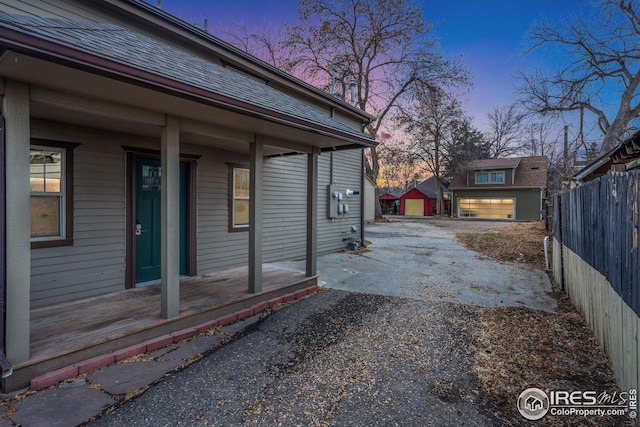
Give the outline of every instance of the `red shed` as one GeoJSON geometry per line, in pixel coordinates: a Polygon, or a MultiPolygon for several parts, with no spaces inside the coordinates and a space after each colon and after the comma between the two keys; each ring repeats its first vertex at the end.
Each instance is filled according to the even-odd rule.
{"type": "Polygon", "coordinates": [[[379,201],[381,205],[383,215],[398,215],[398,203],[399,197],[393,195],[389,193],[385,193],[379,197],[379,201]]]}
{"type": "MultiPolygon", "coordinates": [[[[431,177],[407,192],[400,197],[400,215],[415,216],[432,216],[436,214],[436,205],[437,201],[436,182],[435,178],[431,177]]],[[[444,213],[450,213],[450,200],[444,199],[444,213]]],[[[447,191],[446,187],[442,189],[447,191]]]]}

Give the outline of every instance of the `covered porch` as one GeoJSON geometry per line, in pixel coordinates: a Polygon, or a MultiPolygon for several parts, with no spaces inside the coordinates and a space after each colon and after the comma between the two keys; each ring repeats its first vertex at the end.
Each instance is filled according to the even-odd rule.
{"type": "MultiPolygon", "coordinates": [[[[319,187],[318,158],[323,151],[374,146],[373,139],[362,131],[370,118],[290,82],[295,91],[267,84],[209,57],[114,24],[73,23],[63,26],[46,18],[9,16],[0,27],[0,86],[4,147],[0,157],[5,166],[3,208],[6,223],[4,265],[6,331],[0,353],[13,368],[13,374],[1,380],[4,392],[24,386],[34,376],[220,317],[315,284],[318,245],[319,187]],[[276,258],[306,258],[306,272],[269,272],[262,267],[276,258]],[[302,159],[295,169],[268,167],[278,159],[302,159]],[[141,279],[137,272],[148,254],[154,278],[141,279]],[[50,201],[50,210],[33,215],[31,201],[50,201]],[[53,229],[39,235],[31,229],[48,217],[53,229]],[[215,271],[235,271],[233,278],[221,279],[215,271]],[[236,171],[245,171],[245,182],[236,184],[236,171]],[[157,278],[159,285],[136,287],[157,278]],[[45,171],[56,163],[57,177],[45,171]],[[138,47],[154,55],[139,56],[138,47]],[[154,226],[140,215],[148,212],[154,226]],[[106,41],[103,29],[115,37],[106,41]],[[151,244],[141,242],[155,235],[151,244]],[[239,220],[236,209],[245,215],[239,220]]],[[[211,40],[198,40],[197,52],[210,45],[211,40]]]]}
{"type": "Polygon", "coordinates": [[[197,327],[214,326],[217,319],[239,315],[239,318],[247,317],[285,300],[301,297],[304,290],[315,289],[317,277],[307,277],[305,273],[264,264],[262,272],[262,292],[250,293],[247,289],[248,271],[246,267],[231,269],[198,277],[185,278],[180,281],[180,314],[170,319],[163,318],[160,314],[161,295],[160,284],[153,285],[32,309],[30,325],[31,339],[29,360],[14,366],[14,373],[5,379],[7,388],[14,389],[26,387],[31,379],[42,374],[175,332],[193,328],[193,335],[197,334],[197,327]]]}

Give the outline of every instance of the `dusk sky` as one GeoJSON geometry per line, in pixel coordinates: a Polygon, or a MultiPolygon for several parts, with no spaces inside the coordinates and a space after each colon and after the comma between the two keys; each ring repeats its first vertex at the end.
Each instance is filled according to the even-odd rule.
{"type": "MultiPolygon", "coordinates": [[[[589,0],[422,0],[424,17],[436,24],[435,30],[444,53],[450,56],[462,55],[473,80],[473,88],[467,96],[466,109],[474,118],[475,125],[482,129],[486,121],[486,114],[498,105],[509,105],[512,101],[511,89],[514,83],[512,77],[516,70],[523,68],[552,66],[559,58],[539,53],[522,57],[523,41],[527,31],[535,20],[543,17],[562,21],[572,15],[587,12],[589,0]]],[[[206,17],[210,32],[216,35],[216,29],[231,29],[241,21],[249,28],[281,28],[287,23],[298,22],[297,12],[298,0],[162,0],[162,9],[187,21],[201,25],[206,17]]],[[[157,0],[147,0],[155,5],[157,0]]]]}

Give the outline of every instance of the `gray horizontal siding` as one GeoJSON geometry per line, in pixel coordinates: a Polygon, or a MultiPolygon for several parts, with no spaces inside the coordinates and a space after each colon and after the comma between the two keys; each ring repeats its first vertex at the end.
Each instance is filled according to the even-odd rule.
{"type": "Polygon", "coordinates": [[[333,156],[333,184],[338,186],[343,193],[346,189],[360,191],[362,167],[361,156],[362,150],[345,150],[331,153],[325,153],[321,155],[319,165],[319,185],[318,192],[319,196],[318,217],[318,254],[333,252],[347,247],[347,242],[343,240],[343,236],[350,237],[359,237],[360,233],[353,233],[350,228],[355,225],[360,228],[360,199],[363,195],[357,195],[350,198],[346,198],[342,201],[350,205],[350,212],[337,219],[332,220],[327,217],[327,208],[328,198],[327,185],[331,184],[330,172],[331,156],[333,156]]]}
{"type": "Polygon", "coordinates": [[[304,259],[306,252],[306,231],[307,155],[297,155],[296,156],[278,157],[267,159],[264,164],[263,225],[263,261],[268,262],[295,259],[304,259]]]}
{"type": "MultiPolygon", "coordinates": [[[[117,144],[107,144],[89,134],[76,136],[76,142],[82,142],[74,151],[74,246],[32,250],[32,306],[35,307],[124,289],[125,257],[125,184],[126,176],[124,151],[117,144]]],[[[229,211],[229,163],[237,163],[239,158],[222,156],[219,151],[200,148],[193,151],[201,155],[198,161],[197,218],[197,271],[200,275],[248,264],[248,231],[232,232],[228,231],[229,211]]],[[[306,250],[306,177],[307,155],[300,155],[265,159],[264,171],[263,236],[263,258],[265,262],[304,258],[306,250]]],[[[318,247],[320,253],[336,251],[346,246],[342,239],[343,233],[348,233],[352,225],[359,225],[359,195],[348,200],[352,211],[345,217],[332,221],[326,218],[326,188],[330,181],[330,155],[324,154],[319,157],[319,174],[318,247]]],[[[360,171],[360,152],[335,152],[334,157],[334,181],[342,189],[359,189],[360,171]]],[[[48,137],[38,132],[39,137],[48,137]]]]}
{"type": "Polygon", "coordinates": [[[124,289],[125,249],[125,162],[124,152],[118,145],[108,145],[92,142],[90,137],[74,150],[74,246],[37,249],[31,250],[31,301],[33,307],[124,289]]]}
{"type": "Polygon", "coordinates": [[[245,265],[248,263],[248,234],[244,232],[228,232],[229,216],[229,175],[228,165],[225,158],[221,157],[219,153],[207,150],[198,161],[197,236],[197,262],[198,274],[206,274],[212,272],[245,265]]]}
{"type": "Polygon", "coordinates": [[[55,18],[62,18],[80,21],[103,21],[105,18],[100,15],[88,2],[66,0],[62,1],[56,0],[0,0],[0,11],[17,14],[55,18]]]}

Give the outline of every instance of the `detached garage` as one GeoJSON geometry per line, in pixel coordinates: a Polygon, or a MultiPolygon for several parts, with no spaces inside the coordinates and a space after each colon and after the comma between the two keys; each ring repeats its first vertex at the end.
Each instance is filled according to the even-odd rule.
{"type": "MultiPolygon", "coordinates": [[[[400,215],[411,216],[431,216],[436,215],[437,198],[436,181],[433,176],[417,185],[416,188],[410,190],[400,197],[400,215]]],[[[444,198],[443,203],[444,213],[447,214],[450,210],[450,201],[444,198]]],[[[449,192],[445,185],[442,191],[449,192]]]]}
{"type": "Polygon", "coordinates": [[[450,188],[453,202],[453,216],[464,218],[518,220],[541,220],[544,199],[546,195],[547,173],[548,158],[544,156],[531,157],[496,159],[486,159],[471,161],[454,175],[450,188]]]}

